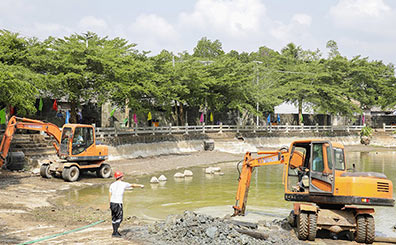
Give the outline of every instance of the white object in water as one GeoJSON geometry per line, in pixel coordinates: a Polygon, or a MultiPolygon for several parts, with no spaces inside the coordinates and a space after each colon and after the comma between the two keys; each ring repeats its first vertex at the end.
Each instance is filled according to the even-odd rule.
{"type": "Polygon", "coordinates": [[[163,175],[162,175],[157,179],[160,181],[167,181],[167,178],[163,175]]]}
{"type": "Polygon", "coordinates": [[[185,170],[184,172],[184,176],[193,176],[193,172],[189,170],[185,170]]]}
{"type": "Polygon", "coordinates": [[[221,170],[221,168],[219,167],[212,167],[212,170],[215,172],[220,172],[221,170]]]}
{"type": "Polygon", "coordinates": [[[153,176],[150,181],[150,183],[159,183],[159,179],[158,181],[157,177],[153,176]]]}
{"type": "Polygon", "coordinates": [[[183,173],[178,172],[176,173],[175,173],[174,177],[177,178],[184,178],[185,177],[183,173]]]}
{"type": "Polygon", "coordinates": [[[205,173],[208,174],[213,174],[214,172],[212,168],[213,167],[209,167],[205,169],[205,173]]]}

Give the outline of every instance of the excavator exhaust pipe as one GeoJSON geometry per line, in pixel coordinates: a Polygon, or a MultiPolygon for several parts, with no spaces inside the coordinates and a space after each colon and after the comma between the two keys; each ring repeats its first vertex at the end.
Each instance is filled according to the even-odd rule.
{"type": "Polygon", "coordinates": [[[19,151],[20,152],[9,152],[7,156],[6,161],[5,167],[10,170],[22,170],[25,166],[26,162],[25,155],[23,152],[19,151]]]}

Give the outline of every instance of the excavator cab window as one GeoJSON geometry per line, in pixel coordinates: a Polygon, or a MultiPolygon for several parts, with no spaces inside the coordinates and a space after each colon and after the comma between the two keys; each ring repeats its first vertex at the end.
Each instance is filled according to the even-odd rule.
{"type": "Polygon", "coordinates": [[[309,172],[309,164],[310,148],[310,144],[306,143],[301,143],[293,145],[290,158],[289,165],[287,180],[287,185],[288,191],[295,192],[307,192],[309,185],[309,180],[308,176],[309,172]]]}
{"type": "Polygon", "coordinates": [[[69,149],[69,143],[72,133],[72,129],[70,128],[63,128],[62,132],[60,148],[60,153],[66,155],[68,155],[69,149]]]}
{"type": "Polygon", "coordinates": [[[85,150],[90,146],[93,144],[93,129],[89,127],[78,127],[76,128],[75,129],[72,144],[72,155],[74,155],[79,154],[85,150]]]}
{"type": "Polygon", "coordinates": [[[323,149],[322,144],[314,144],[313,147],[313,155],[312,170],[318,172],[323,172],[324,168],[323,153],[323,149]]]}

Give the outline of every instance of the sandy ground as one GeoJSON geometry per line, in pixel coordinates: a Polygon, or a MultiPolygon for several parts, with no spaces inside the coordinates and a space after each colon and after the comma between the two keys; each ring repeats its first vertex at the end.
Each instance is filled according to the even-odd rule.
{"type": "MultiPolygon", "coordinates": [[[[88,186],[112,182],[112,179],[100,179],[90,176],[84,176],[77,182],[70,183],[58,178],[48,179],[41,178],[38,173],[27,172],[11,172],[0,169],[0,244],[18,244],[42,238],[51,235],[61,233],[85,226],[100,220],[105,220],[102,223],[86,229],[40,242],[35,244],[139,244],[122,239],[111,238],[111,226],[110,211],[106,209],[95,209],[91,207],[74,205],[70,206],[58,205],[55,199],[66,198],[65,191],[71,188],[83,188],[88,186]]],[[[114,170],[120,170],[130,176],[139,176],[145,174],[151,174],[162,171],[192,166],[207,165],[223,162],[242,160],[243,155],[236,155],[218,152],[197,152],[192,154],[170,155],[138,159],[128,159],[109,162],[114,170]]],[[[317,239],[314,244],[349,244],[352,242],[342,241],[335,241],[328,239],[317,239]]],[[[141,225],[143,221],[133,218],[128,218],[122,223],[122,227],[127,227],[133,225],[141,225]]]]}

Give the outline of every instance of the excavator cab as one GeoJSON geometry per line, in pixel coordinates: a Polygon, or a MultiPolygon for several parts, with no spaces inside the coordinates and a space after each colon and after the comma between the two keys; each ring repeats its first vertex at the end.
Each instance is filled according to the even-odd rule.
{"type": "Polygon", "coordinates": [[[65,159],[69,161],[83,162],[88,162],[90,163],[98,161],[104,161],[107,157],[107,147],[99,145],[96,145],[95,140],[94,128],[90,125],[72,124],[67,124],[62,128],[62,133],[60,145],[59,155],[61,159],[65,159]]]}
{"type": "MultiPolygon", "coordinates": [[[[286,193],[303,193],[328,194],[332,194],[334,189],[334,180],[335,170],[333,162],[334,162],[335,152],[330,142],[324,141],[308,141],[306,142],[295,142],[291,148],[291,152],[286,179],[286,193]]],[[[345,166],[345,164],[339,161],[345,158],[340,158],[340,154],[337,154],[338,158],[337,166],[340,165],[345,166]]],[[[343,152],[343,150],[337,149],[337,152],[343,152]]]]}

